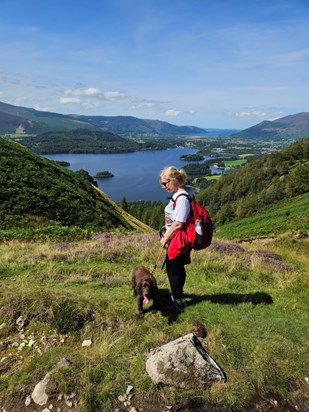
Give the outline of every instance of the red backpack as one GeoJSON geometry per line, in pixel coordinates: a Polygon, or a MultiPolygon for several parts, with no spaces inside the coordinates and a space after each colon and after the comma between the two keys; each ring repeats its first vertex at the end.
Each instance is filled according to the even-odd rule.
{"type": "Polygon", "coordinates": [[[191,213],[184,226],[184,230],[188,233],[188,240],[191,244],[191,247],[195,250],[201,250],[207,248],[211,243],[214,229],[214,225],[208,212],[203,205],[202,205],[192,197],[184,193],[180,193],[177,197],[174,202],[174,208],[175,210],[177,198],[181,196],[186,196],[190,202],[191,209],[191,213]]]}

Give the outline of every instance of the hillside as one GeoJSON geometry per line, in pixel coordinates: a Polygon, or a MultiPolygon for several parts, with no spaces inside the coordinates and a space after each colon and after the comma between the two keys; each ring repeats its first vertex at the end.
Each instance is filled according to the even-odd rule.
{"type": "Polygon", "coordinates": [[[255,239],[269,239],[284,236],[282,235],[300,238],[308,238],[309,234],[309,192],[304,194],[279,201],[274,204],[264,208],[264,210],[249,217],[232,221],[229,223],[216,227],[216,236],[222,239],[239,240],[249,242],[255,239]]]}
{"type": "MultiPolygon", "coordinates": [[[[308,408],[308,370],[306,361],[308,352],[308,241],[292,234],[250,243],[223,242],[216,235],[210,248],[192,254],[192,264],[187,267],[187,279],[185,287],[186,312],[179,314],[164,311],[161,305],[156,311],[149,305],[143,319],[137,316],[137,307],[130,285],[131,270],[142,264],[152,269],[160,249],[157,234],[131,234],[102,233],[82,241],[34,241],[22,242],[18,240],[0,242],[0,349],[0,409],[7,412],[57,410],[68,412],[138,411],[153,412],[173,411],[200,412],[257,412],[274,410],[306,412],[308,408]],[[145,363],[150,351],[191,332],[196,334],[211,357],[220,365],[227,377],[227,383],[211,383],[206,387],[199,387],[199,380],[192,378],[193,388],[183,388],[154,384],[146,372],[145,363]],[[41,405],[35,404],[34,390],[40,382],[46,397],[41,405]],[[124,396],[130,384],[130,398],[124,396]]],[[[165,272],[160,270],[162,258],[155,273],[159,290],[160,305],[169,299],[168,284],[165,272]]]]}
{"type": "Polygon", "coordinates": [[[75,130],[63,131],[54,131],[48,132],[34,136],[19,136],[10,140],[16,141],[23,145],[33,152],[41,154],[64,153],[114,153],[129,152],[141,150],[140,145],[134,141],[120,136],[108,131],[93,131],[86,129],[73,129],[75,130]]]}
{"type": "Polygon", "coordinates": [[[141,119],[130,116],[98,116],[66,115],[49,112],[40,111],[30,108],[15,106],[0,102],[0,133],[5,134],[13,134],[17,133],[34,134],[44,133],[50,131],[65,131],[80,128],[95,130],[102,130],[125,135],[189,135],[201,135],[205,134],[205,130],[194,126],[177,126],[164,121],[141,119]]]}
{"type": "Polygon", "coordinates": [[[232,135],[229,137],[239,140],[245,140],[274,141],[288,140],[293,141],[308,137],[309,135],[309,113],[305,112],[288,116],[271,121],[265,121],[232,135]]]}
{"type": "Polygon", "coordinates": [[[263,156],[256,160],[243,166],[240,170],[231,171],[223,176],[214,184],[199,193],[198,197],[204,204],[208,205],[211,212],[214,218],[218,224],[223,224],[233,220],[253,215],[264,208],[281,200],[309,192],[309,138],[295,142],[286,149],[282,151],[263,156]]]}
{"type": "Polygon", "coordinates": [[[6,229],[48,226],[73,226],[83,229],[110,230],[149,230],[146,226],[126,214],[109,199],[104,193],[100,191],[79,174],[66,169],[46,159],[34,154],[19,144],[10,142],[0,138],[0,179],[1,183],[0,194],[0,229],[6,229]]]}

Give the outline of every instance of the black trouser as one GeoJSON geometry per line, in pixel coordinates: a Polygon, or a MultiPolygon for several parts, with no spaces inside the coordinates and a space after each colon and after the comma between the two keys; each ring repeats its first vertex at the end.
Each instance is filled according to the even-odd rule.
{"type": "Polygon", "coordinates": [[[185,283],[186,277],[185,265],[186,253],[180,255],[173,259],[169,260],[167,256],[166,264],[166,268],[171,289],[172,295],[175,300],[183,298],[183,288],[185,283]]]}

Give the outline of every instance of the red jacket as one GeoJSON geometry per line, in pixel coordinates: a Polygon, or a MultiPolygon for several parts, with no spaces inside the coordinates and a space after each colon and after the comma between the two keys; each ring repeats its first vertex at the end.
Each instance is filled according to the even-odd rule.
{"type": "Polygon", "coordinates": [[[195,237],[195,229],[194,225],[187,224],[187,221],[180,230],[175,233],[169,244],[167,251],[167,255],[168,259],[173,259],[181,254],[186,253],[186,260],[185,264],[191,263],[190,254],[195,237]]]}

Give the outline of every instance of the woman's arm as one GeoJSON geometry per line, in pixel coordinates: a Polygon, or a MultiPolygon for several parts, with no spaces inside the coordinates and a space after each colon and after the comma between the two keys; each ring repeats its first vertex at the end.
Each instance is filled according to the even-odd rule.
{"type": "Polygon", "coordinates": [[[184,223],[182,222],[177,221],[173,221],[173,222],[171,226],[165,234],[160,240],[161,245],[164,247],[168,242],[174,235],[177,232],[183,227],[184,223]]]}

